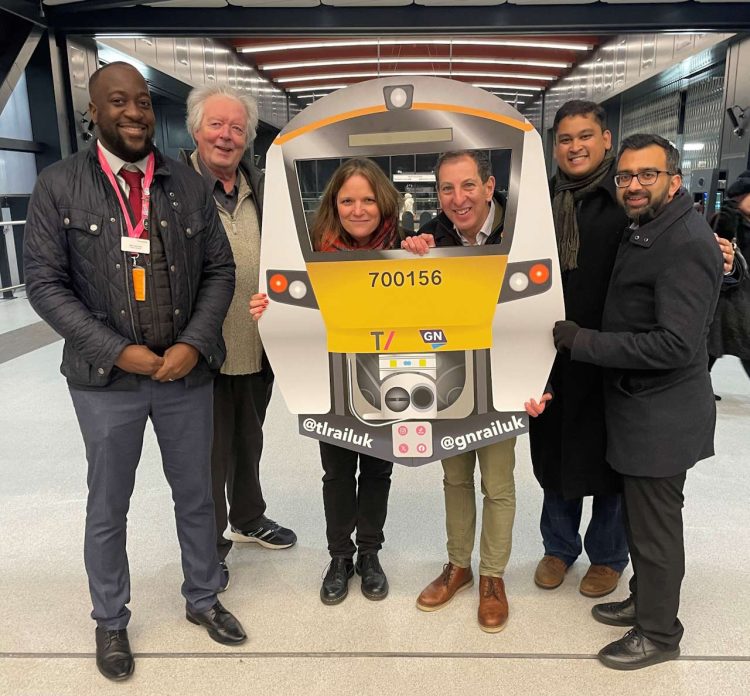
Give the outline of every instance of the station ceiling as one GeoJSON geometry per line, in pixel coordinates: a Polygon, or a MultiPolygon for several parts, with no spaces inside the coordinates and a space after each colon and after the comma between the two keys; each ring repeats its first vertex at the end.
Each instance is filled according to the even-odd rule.
{"type": "Polygon", "coordinates": [[[340,87],[377,76],[420,74],[445,76],[475,84],[519,104],[529,103],[586,59],[601,44],[622,33],[675,32],[750,32],[750,2],[743,0],[658,0],[638,3],[625,0],[385,0],[43,0],[42,10],[35,19],[32,8],[40,9],[39,0],[0,0],[0,7],[52,28],[60,35],[209,37],[222,40],[242,54],[242,62],[257,68],[261,75],[304,103],[340,87]]]}
{"type": "Polygon", "coordinates": [[[604,37],[598,35],[557,37],[524,35],[440,36],[415,36],[392,35],[373,37],[290,36],[282,37],[248,37],[231,39],[232,46],[267,79],[304,102],[313,100],[334,90],[363,80],[394,75],[429,75],[447,77],[479,86],[511,102],[528,103],[592,53],[604,37]]]}
{"type": "Polygon", "coordinates": [[[63,32],[109,29],[120,32],[175,33],[210,36],[250,33],[280,34],[295,33],[319,34],[365,32],[445,33],[449,32],[510,33],[540,33],[635,32],[672,30],[742,31],[750,29],[750,3],[743,0],[658,0],[651,2],[631,2],[627,0],[455,0],[42,0],[0,0],[0,5],[31,15],[63,32]]]}

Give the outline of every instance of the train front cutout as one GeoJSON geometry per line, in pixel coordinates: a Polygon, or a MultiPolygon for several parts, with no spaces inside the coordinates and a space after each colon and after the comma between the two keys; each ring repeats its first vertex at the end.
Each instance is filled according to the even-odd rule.
{"type": "Polygon", "coordinates": [[[313,103],[286,126],[268,151],[261,253],[261,287],[271,301],[258,326],[278,385],[291,412],[298,414],[302,434],[407,465],[419,465],[527,432],[523,401],[541,396],[554,358],[550,329],[564,314],[557,253],[541,137],[513,107],[483,90],[442,78],[380,78],[348,87],[313,103]],[[379,164],[408,197],[401,224],[428,220],[440,212],[430,172],[441,152],[476,150],[488,153],[499,188],[504,189],[506,201],[504,231],[500,244],[435,249],[422,258],[401,250],[320,252],[313,249],[309,229],[320,193],[339,163],[353,157],[367,157],[379,164]]]}

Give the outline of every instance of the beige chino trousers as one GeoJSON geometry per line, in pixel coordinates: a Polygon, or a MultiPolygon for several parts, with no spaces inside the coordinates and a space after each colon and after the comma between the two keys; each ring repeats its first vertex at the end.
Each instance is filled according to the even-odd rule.
{"type": "Polygon", "coordinates": [[[470,568],[476,528],[476,504],[474,480],[475,463],[478,457],[483,498],[479,574],[487,576],[502,577],[511,553],[512,541],[512,531],[516,508],[514,474],[515,458],[514,447],[517,438],[513,437],[473,451],[460,454],[443,461],[448,558],[451,563],[462,568],[470,568]]]}

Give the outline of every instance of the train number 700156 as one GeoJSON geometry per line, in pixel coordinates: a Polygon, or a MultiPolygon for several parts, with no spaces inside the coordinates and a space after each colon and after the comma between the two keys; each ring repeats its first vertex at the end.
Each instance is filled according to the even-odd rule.
{"type": "Polygon", "coordinates": [[[436,286],[442,284],[442,275],[440,270],[425,270],[415,271],[413,270],[406,272],[397,271],[393,272],[368,272],[371,279],[371,287],[374,288],[379,286],[384,287],[423,286],[434,285],[436,286]]]}

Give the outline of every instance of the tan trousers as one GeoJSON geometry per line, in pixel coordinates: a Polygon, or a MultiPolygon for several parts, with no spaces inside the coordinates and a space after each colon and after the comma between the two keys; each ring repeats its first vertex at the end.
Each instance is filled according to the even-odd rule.
{"type": "Polygon", "coordinates": [[[464,568],[470,567],[475,537],[476,519],[476,504],[474,484],[475,459],[479,459],[483,500],[481,537],[480,542],[480,575],[502,577],[511,553],[512,541],[512,531],[516,507],[514,475],[515,456],[514,449],[516,437],[472,451],[460,454],[443,461],[446,516],[447,546],[449,560],[452,564],[464,568]]]}

